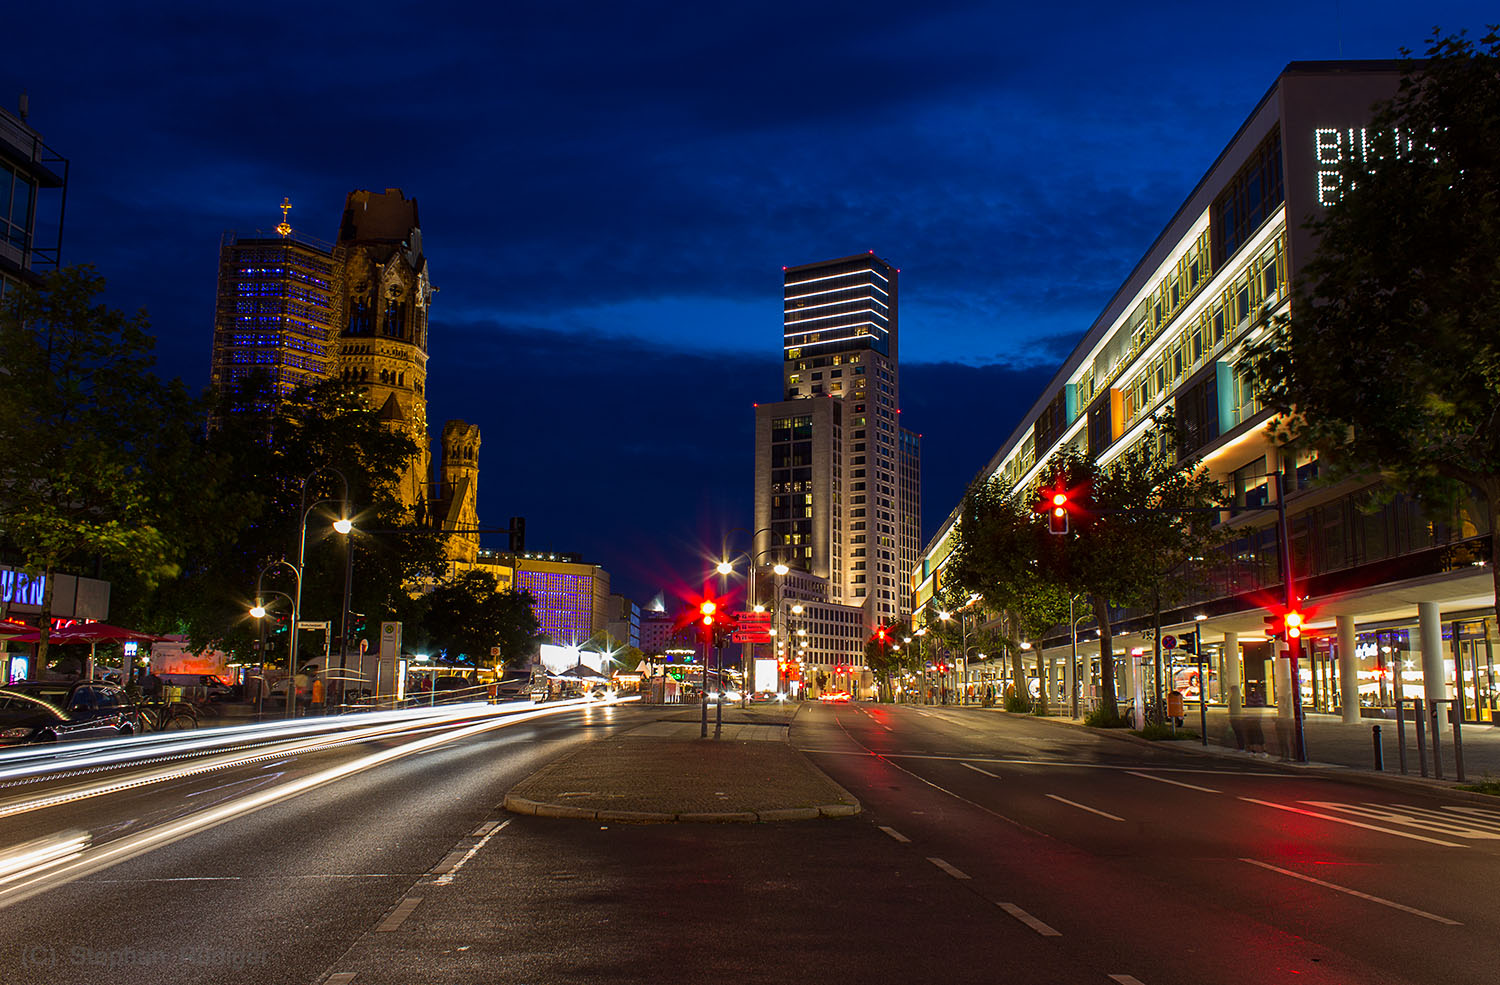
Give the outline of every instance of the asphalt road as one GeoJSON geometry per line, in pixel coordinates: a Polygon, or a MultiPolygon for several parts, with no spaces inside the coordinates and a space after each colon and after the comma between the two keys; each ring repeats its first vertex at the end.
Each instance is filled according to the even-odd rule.
{"type": "MultiPolygon", "coordinates": [[[[496,806],[509,786],[579,743],[653,718],[651,709],[597,709],[480,733],[365,768],[0,909],[0,977],[9,982],[329,982],[333,985],[433,982],[997,982],[1175,985],[1246,982],[1429,983],[1493,982],[1500,949],[1493,889],[1500,874],[1500,808],[1297,775],[1253,763],[1220,765],[1053,724],[979,710],[804,706],[791,729],[792,741],[865,805],[857,818],[759,825],[614,825],[507,815],[496,806]]],[[[417,740],[401,737],[258,762],[0,819],[0,847],[65,830],[86,830],[102,845],[181,821],[417,740]]]]}

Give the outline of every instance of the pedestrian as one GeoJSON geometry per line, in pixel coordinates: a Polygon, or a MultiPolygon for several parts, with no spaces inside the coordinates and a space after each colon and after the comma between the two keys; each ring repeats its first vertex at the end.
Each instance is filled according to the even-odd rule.
{"type": "Polygon", "coordinates": [[[320,677],[314,676],[311,683],[310,692],[311,696],[310,709],[312,715],[322,715],[325,710],[325,681],[320,677]]]}
{"type": "Polygon", "coordinates": [[[296,709],[294,715],[304,713],[309,702],[312,679],[310,672],[311,668],[305,666],[294,676],[291,682],[291,688],[296,709]]]}

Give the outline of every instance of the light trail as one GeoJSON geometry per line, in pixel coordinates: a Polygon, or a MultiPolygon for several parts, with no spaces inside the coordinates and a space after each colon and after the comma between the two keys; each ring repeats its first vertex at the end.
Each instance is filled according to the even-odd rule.
{"type": "MultiPolygon", "coordinates": [[[[342,730],[330,735],[316,735],[280,743],[274,742],[150,771],[74,785],[43,796],[0,801],[0,818],[32,812],[118,792],[274,759],[441,728],[446,729],[455,722],[475,718],[527,719],[594,706],[595,702],[585,699],[557,703],[533,712],[534,706],[497,707],[481,703],[451,706],[437,714],[404,715],[398,720],[369,725],[363,722],[344,725],[342,730]],[[353,728],[351,724],[365,724],[364,728],[353,728]]],[[[154,757],[141,765],[162,761],[154,757]]]]}
{"type": "Polygon", "coordinates": [[[75,856],[38,873],[30,873],[8,886],[0,885],[0,910],[71,881],[102,870],[230,821],[347,777],[438,746],[518,723],[598,705],[594,701],[580,699],[523,712],[501,713],[471,725],[423,737],[395,747],[374,752],[352,761],[328,768],[104,844],[85,848],[75,856]]]}

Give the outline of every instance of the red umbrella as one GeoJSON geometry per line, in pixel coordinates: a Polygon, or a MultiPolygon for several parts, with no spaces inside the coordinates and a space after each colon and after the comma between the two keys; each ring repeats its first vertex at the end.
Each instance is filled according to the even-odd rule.
{"type": "Polygon", "coordinates": [[[148,642],[162,641],[165,637],[98,622],[78,623],[53,629],[49,636],[49,642],[61,644],[113,642],[130,640],[148,642]]]}

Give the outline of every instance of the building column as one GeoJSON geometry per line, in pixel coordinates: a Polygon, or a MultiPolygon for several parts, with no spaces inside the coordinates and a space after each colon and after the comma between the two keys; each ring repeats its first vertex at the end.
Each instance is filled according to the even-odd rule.
{"type": "Polygon", "coordinates": [[[1434,707],[1433,701],[1447,699],[1449,695],[1444,665],[1440,602],[1420,602],[1418,606],[1420,643],[1423,672],[1424,697],[1429,708],[1434,707]]]}
{"type": "Polygon", "coordinates": [[[1339,615],[1336,619],[1336,625],[1342,721],[1347,724],[1356,724],[1360,719],[1359,686],[1355,620],[1353,616],[1339,615]]]}
{"type": "Polygon", "coordinates": [[[1071,641],[1068,650],[1062,658],[1063,672],[1064,705],[1062,711],[1066,715],[1072,715],[1072,696],[1076,691],[1076,675],[1077,671],[1076,662],[1073,657],[1071,641]]]}
{"type": "Polygon", "coordinates": [[[1220,674],[1221,686],[1230,715],[1237,715],[1243,710],[1243,694],[1238,633],[1225,631],[1222,648],[1220,674]]]}

